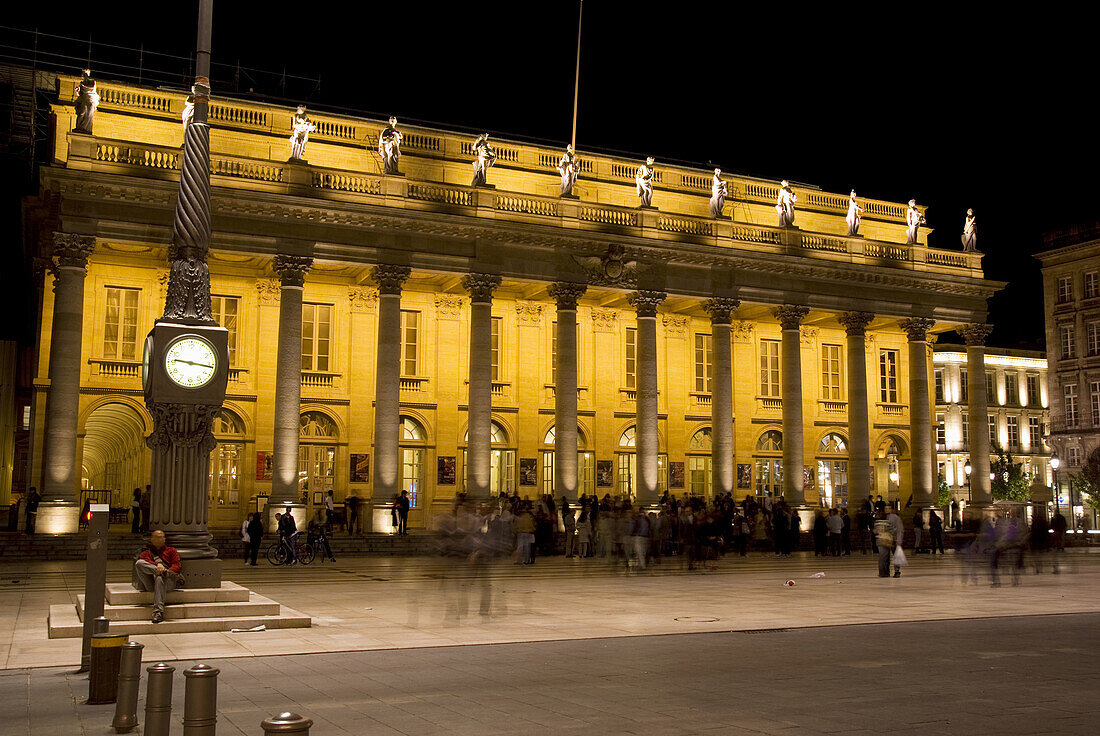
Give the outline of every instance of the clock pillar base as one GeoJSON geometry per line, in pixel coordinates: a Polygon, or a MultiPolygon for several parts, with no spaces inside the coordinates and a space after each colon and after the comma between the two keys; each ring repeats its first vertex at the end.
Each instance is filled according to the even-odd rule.
{"type": "Polygon", "coordinates": [[[182,573],[185,579],[184,588],[194,589],[199,588],[220,588],[222,581],[222,574],[223,560],[215,558],[193,559],[182,558],[182,573]]]}
{"type": "Polygon", "coordinates": [[[76,533],[78,530],[79,510],[75,501],[43,501],[39,504],[35,527],[35,532],[39,534],[63,534],[76,533]]]}

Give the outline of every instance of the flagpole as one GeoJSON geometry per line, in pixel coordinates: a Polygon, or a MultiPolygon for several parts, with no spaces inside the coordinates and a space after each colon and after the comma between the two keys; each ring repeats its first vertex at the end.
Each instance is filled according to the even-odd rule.
{"type": "Polygon", "coordinates": [[[583,17],[583,0],[579,0],[578,33],[576,63],[575,82],[573,106],[573,117],[571,143],[574,150],[576,149],[577,113],[578,101],[579,79],[579,73],[581,42],[581,24],[583,17]]]}

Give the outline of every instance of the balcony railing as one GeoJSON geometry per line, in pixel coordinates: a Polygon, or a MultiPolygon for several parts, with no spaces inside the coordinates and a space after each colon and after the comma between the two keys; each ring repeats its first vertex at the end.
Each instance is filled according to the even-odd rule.
{"type": "Polygon", "coordinates": [[[428,379],[419,377],[400,377],[400,391],[404,393],[424,393],[427,389],[428,379]]]}
{"type": "Polygon", "coordinates": [[[301,387],[304,389],[332,389],[336,387],[340,374],[331,372],[309,371],[301,371],[301,387]]]}
{"type": "Polygon", "coordinates": [[[92,367],[92,374],[114,379],[140,379],[142,374],[142,363],[135,361],[107,360],[102,359],[90,359],[89,363],[92,367]]]}
{"type": "Polygon", "coordinates": [[[769,412],[781,411],[783,402],[782,398],[776,397],[756,397],[756,407],[758,411],[769,412]]]}
{"type": "Polygon", "coordinates": [[[847,401],[821,400],[819,403],[822,413],[836,413],[841,414],[847,412],[847,401]]]}
{"type": "Polygon", "coordinates": [[[885,416],[902,416],[907,410],[907,405],[895,403],[883,403],[881,402],[876,404],[880,411],[885,416]]]}

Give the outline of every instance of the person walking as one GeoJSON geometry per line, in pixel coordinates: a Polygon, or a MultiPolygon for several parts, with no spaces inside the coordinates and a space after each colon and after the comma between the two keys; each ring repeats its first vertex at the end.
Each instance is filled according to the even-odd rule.
{"type": "Polygon", "coordinates": [[[934,509],[930,511],[929,523],[928,524],[930,535],[930,554],[935,554],[937,549],[941,555],[945,554],[943,543],[943,522],[934,509]]]}
{"type": "Polygon", "coordinates": [[[355,535],[359,533],[360,524],[358,511],[359,499],[356,495],[352,494],[345,497],[346,520],[347,530],[350,535],[355,535]]]}
{"type": "Polygon", "coordinates": [[[517,540],[516,554],[518,558],[515,564],[534,564],[535,519],[528,504],[522,504],[515,519],[515,528],[517,540]]]}
{"type": "Polygon", "coordinates": [[[252,514],[246,514],[246,518],[242,521],[241,530],[241,539],[243,546],[245,564],[248,564],[250,545],[250,537],[248,529],[251,520],[252,514]]]}
{"type": "Polygon", "coordinates": [[[891,562],[893,562],[894,571],[893,578],[901,577],[901,566],[905,563],[904,554],[901,550],[901,543],[903,539],[904,529],[901,519],[895,511],[895,503],[888,503],[875,524],[875,530],[879,550],[878,565],[879,577],[889,577],[891,562]]]}
{"type": "Polygon", "coordinates": [[[834,507],[830,510],[829,516],[825,519],[828,533],[828,554],[833,557],[840,556],[841,550],[841,537],[843,529],[843,521],[840,516],[838,509],[834,507]]]}
{"type": "Polygon", "coordinates": [[[25,515],[25,534],[30,535],[35,535],[37,514],[41,498],[36,487],[32,486],[29,491],[26,498],[25,515]]]}
{"type": "Polygon", "coordinates": [[[844,556],[851,556],[851,518],[848,512],[847,506],[841,508],[840,513],[842,524],[842,532],[841,543],[844,556]]]}
{"type": "Polygon", "coordinates": [[[140,487],[135,487],[133,491],[131,506],[131,533],[136,534],[140,533],[141,529],[140,522],[142,492],[140,487]]]}
{"type": "Polygon", "coordinates": [[[568,558],[576,556],[577,538],[577,529],[575,513],[569,504],[567,498],[563,495],[561,501],[561,515],[565,538],[565,551],[564,556],[568,558]]]}
{"type": "Polygon", "coordinates": [[[919,507],[914,513],[912,520],[914,531],[914,545],[913,549],[915,554],[920,554],[923,550],[922,543],[923,539],[924,523],[923,514],[919,507]]]}
{"type": "Polygon", "coordinates": [[[816,510],[813,528],[814,552],[815,557],[820,556],[825,556],[827,551],[828,524],[822,509],[816,510]]]}
{"type": "Polygon", "coordinates": [[[575,529],[578,547],[579,558],[584,558],[590,556],[591,536],[592,528],[588,513],[587,508],[582,508],[580,515],[577,520],[575,529]]]}
{"type": "Polygon", "coordinates": [[[252,567],[257,565],[257,559],[261,544],[264,532],[264,528],[261,514],[257,512],[252,514],[247,529],[249,540],[249,563],[252,567]]]}
{"type": "Polygon", "coordinates": [[[313,517],[309,522],[307,528],[307,540],[320,555],[323,559],[328,558],[332,563],[336,561],[331,549],[328,539],[328,532],[331,528],[331,518],[325,508],[317,508],[313,517]]]}
{"type": "Polygon", "coordinates": [[[398,529],[398,535],[408,536],[407,527],[408,517],[410,506],[410,500],[408,495],[408,491],[403,490],[398,498],[397,505],[398,529]]]}
{"type": "Polygon", "coordinates": [[[334,494],[333,490],[329,489],[326,494],[324,500],[328,527],[327,531],[330,535],[333,530],[333,526],[335,515],[335,511],[334,494]]]}
{"type": "Polygon", "coordinates": [[[140,502],[141,522],[140,532],[144,533],[149,532],[151,507],[151,485],[147,484],[144,491],[141,496],[140,502]]]}

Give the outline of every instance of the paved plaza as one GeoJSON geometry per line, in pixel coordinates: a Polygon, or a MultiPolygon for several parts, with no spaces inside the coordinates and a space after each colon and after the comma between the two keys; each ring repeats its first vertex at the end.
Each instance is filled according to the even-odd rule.
{"type": "MultiPolygon", "coordinates": [[[[136,636],[145,646],[145,663],[175,659],[177,716],[182,713],[182,671],[199,660],[220,666],[220,733],[260,734],[260,720],[289,707],[315,719],[314,734],[632,733],[639,734],[740,733],[1097,733],[1089,711],[1098,685],[1094,659],[1100,627],[1100,554],[1077,548],[1063,555],[1060,575],[1027,571],[1019,586],[990,587],[984,568],[977,584],[965,582],[961,557],[916,558],[900,579],[878,579],[872,555],[820,560],[805,553],[785,561],[764,554],[723,560],[709,570],[688,572],[675,560],[642,572],[609,566],[604,560],[541,559],[532,567],[504,563],[478,567],[432,558],[359,558],[303,568],[241,567],[229,560],[225,577],[314,617],[310,630],[136,636]]],[[[88,680],[74,672],[80,640],[46,640],[46,609],[82,593],[82,569],[79,563],[33,563],[1,569],[0,723],[16,725],[4,734],[108,733],[112,706],[83,706],[88,680]]],[[[128,564],[112,562],[109,579],[120,582],[129,577],[128,564]]]]}

